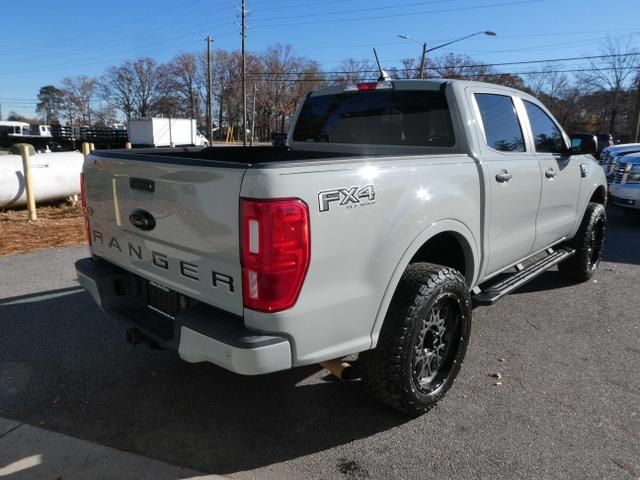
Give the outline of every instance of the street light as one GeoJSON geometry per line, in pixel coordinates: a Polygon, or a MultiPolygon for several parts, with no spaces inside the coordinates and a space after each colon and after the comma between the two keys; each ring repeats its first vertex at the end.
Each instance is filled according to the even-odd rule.
{"type": "Polygon", "coordinates": [[[496,36],[497,34],[492,31],[479,31],[453,40],[436,46],[431,48],[427,49],[427,42],[422,42],[407,34],[402,34],[398,35],[399,38],[411,40],[421,45],[422,45],[422,56],[420,68],[420,74],[419,78],[422,79],[424,78],[424,70],[426,57],[426,53],[433,51],[438,49],[452,44],[475,36],[483,34],[489,36],[496,36]]]}
{"type": "Polygon", "coordinates": [[[427,48],[426,42],[421,42],[411,36],[407,34],[401,34],[397,37],[404,39],[411,40],[421,45],[422,47],[422,55],[419,74],[419,78],[422,79],[424,78],[424,70],[427,48]]]}

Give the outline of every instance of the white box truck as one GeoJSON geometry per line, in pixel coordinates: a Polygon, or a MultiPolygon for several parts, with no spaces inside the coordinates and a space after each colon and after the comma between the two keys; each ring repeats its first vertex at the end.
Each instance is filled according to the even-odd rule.
{"type": "Polygon", "coordinates": [[[196,119],[158,118],[144,118],[142,119],[130,119],[128,122],[128,130],[129,142],[134,146],[151,146],[158,147],[175,145],[176,146],[186,145],[207,146],[208,142],[204,136],[196,129],[196,119]]]}

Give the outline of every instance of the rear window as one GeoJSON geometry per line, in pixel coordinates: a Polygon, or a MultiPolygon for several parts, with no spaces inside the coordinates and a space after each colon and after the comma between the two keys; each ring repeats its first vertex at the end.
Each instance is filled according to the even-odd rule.
{"type": "Polygon", "coordinates": [[[512,98],[508,96],[492,94],[475,94],[476,99],[481,115],[485,133],[487,145],[495,150],[505,152],[525,152],[525,147],[523,134],[513,102],[512,98]]]}
{"type": "Polygon", "coordinates": [[[293,133],[293,141],[353,144],[369,144],[423,146],[454,146],[455,140],[449,109],[444,93],[439,91],[407,91],[382,90],[350,92],[306,98],[293,133]]]}

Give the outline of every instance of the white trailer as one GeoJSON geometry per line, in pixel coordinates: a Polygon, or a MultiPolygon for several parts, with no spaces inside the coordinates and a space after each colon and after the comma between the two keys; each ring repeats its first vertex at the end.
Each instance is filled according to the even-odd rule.
{"type": "Polygon", "coordinates": [[[172,144],[176,146],[186,145],[205,146],[209,145],[206,138],[196,129],[196,120],[192,119],[158,118],[144,118],[142,119],[130,119],[128,122],[128,130],[129,142],[135,146],[152,146],[156,147],[169,146],[172,144]]]}

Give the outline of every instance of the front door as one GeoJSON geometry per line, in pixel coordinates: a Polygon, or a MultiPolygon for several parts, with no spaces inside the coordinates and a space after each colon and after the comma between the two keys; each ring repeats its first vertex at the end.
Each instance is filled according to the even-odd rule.
{"type": "Polygon", "coordinates": [[[529,101],[523,100],[530,126],[535,150],[540,167],[542,190],[536,228],[536,238],[533,250],[539,250],[568,236],[575,224],[581,184],[581,171],[579,159],[567,154],[567,147],[562,132],[549,114],[536,104],[529,101]]]}

